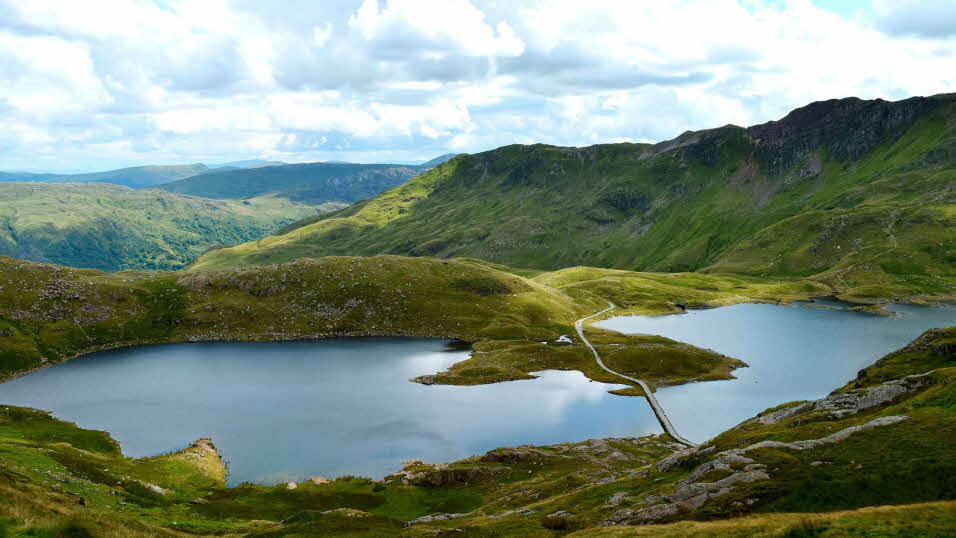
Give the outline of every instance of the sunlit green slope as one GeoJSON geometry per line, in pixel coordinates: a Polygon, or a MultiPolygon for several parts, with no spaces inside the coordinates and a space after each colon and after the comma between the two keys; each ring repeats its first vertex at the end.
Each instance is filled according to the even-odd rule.
{"type": "Polygon", "coordinates": [[[116,185],[94,184],[0,183],[0,254],[73,266],[113,270],[130,268],[151,269],[176,269],[214,245],[233,244],[258,238],[297,218],[315,214],[318,208],[277,198],[261,197],[245,201],[212,200],[174,194],[159,190],[136,190],[116,185]]]}

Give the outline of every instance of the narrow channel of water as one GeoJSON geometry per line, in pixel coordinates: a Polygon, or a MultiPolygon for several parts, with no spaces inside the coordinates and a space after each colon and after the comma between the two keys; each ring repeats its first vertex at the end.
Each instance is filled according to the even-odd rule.
{"type": "Polygon", "coordinates": [[[658,389],[656,395],[677,430],[690,440],[702,442],[767,408],[789,401],[818,399],[825,396],[854,377],[858,371],[886,354],[903,346],[929,328],[956,325],[956,307],[926,307],[899,305],[891,307],[894,316],[881,317],[847,310],[834,302],[819,302],[820,308],[795,305],[742,304],[676,315],[615,317],[595,324],[606,329],[635,334],[655,334],[707,348],[741,359],[751,366],[734,371],[735,380],[695,383],[658,389]]]}

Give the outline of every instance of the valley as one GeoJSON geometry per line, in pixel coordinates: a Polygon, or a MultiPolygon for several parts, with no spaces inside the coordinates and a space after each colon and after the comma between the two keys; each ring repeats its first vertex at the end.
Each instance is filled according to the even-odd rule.
{"type": "Polygon", "coordinates": [[[676,2],[433,0],[359,0],[263,2],[0,0],[0,478],[0,538],[487,537],[697,536],[787,538],[956,537],[956,3],[939,0],[681,0],[676,2]]]}
{"type": "Polygon", "coordinates": [[[154,189],[138,190],[107,184],[0,183],[0,255],[110,271],[133,269],[157,270],[181,268],[208,248],[257,238],[299,218],[342,206],[331,204],[318,207],[269,196],[265,196],[242,200],[213,200],[178,195],[154,189]]]}
{"type": "Polygon", "coordinates": [[[945,94],[894,102],[845,99],[813,103],[769,124],[688,132],[668,142],[568,148],[536,144],[440,158],[422,166],[262,163],[208,170],[143,190],[101,183],[3,182],[0,266],[0,530],[18,535],[409,535],[593,535],[646,524],[664,533],[746,534],[755,529],[817,534],[853,527],[878,533],[906,518],[915,531],[929,533],[954,525],[952,382],[956,276],[953,199],[954,96],[945,94]]]}
{"type": "Polygon", "coordinates": [[[320,163],[292,164],[254,160],[215,167],[200,164],[181,166],[146,166],[95,173],[68,175],[0,172],[0,255],[86,268],[114,271],[129,269],[162,270],[181,269],[209,249],[258,239],[302,218],[338,209],[401,183],[453,155],[445,155],[419,165],[372,165],[348,163],[320,163]]]}

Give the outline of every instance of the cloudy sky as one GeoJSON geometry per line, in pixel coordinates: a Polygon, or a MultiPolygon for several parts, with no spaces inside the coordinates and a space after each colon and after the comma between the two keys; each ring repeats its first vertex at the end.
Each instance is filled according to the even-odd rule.
{"type": "Polygon", "coordinates": [[[285,0],[281,2],[200,0],[104,1],[0,0],[0,170],[96,170],[156,163],[168,164],[262,158],[299,162],[338,159],[358,162],[415,161],[448,152],[474,152],[512,143],[579,145],[617,141],[661,141],[686,131],[728,124],[749,125],[779,118],[789,110],[815,100],[849,96],[891,99],[956,91],[956,2],[950,0],[718,1],[522,0],[285,0]]]}

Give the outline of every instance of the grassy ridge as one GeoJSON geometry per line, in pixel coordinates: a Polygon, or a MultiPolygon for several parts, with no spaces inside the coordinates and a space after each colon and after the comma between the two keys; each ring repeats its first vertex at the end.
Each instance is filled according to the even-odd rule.
{"type": "MultiPolygon", "coordinates": [[[[113,274],[41,264],[0,257],[0,378],[98,349],[146,343],[191,340],[271,340],[376,335],[404,335],[457,338],[472,343],[479,353],[443,372],[419,380],[426,383],[477,384],[531,377],[530,372],[547,368],[577,369],[596,381],[618,382],[595,365],[588,349],[574,338],[573,321],[604,307],[609,298],[629,312],[677,312],[678,306],[713,306],[738,302],[788,300],[828,294],[826,286],[811,282],[694,274],[654,274],[582,268],[538,274],[533,280],[480,261],[378,256],[369,258],[334,257],[208,273],[195,271],[164,273],[122,272],[113,274]],[[555,341],[562,335],[572,336],[570,345],[555,341]]],[[[680,383],[692,378],[726,379],[739,362],[732,358],[662,338],[633,336],[592,329],[591,341],[609,355],[616,368],[661,383],[680,383]],[[669,353],[669,360],[649,368],[646,354],[669,353]]]]}
{"type": "Polygon", "coordinates": [[[746,129],[732,126],[692,133],[658,144],[609,144],[577,149],[542,145],[508,146],[476,155],[462,155],[376,197],[343,210],[301,221],[257,242],[207,253],[194,265],[198,269],[228,268],[246,264],[268,264],[324,255],[391,253],[416,256],[480,258],[511,266],[550,269],[581,265],[674,272],[703,270],[799,278],[814,276],[849,295],[886,297],[924,295],[953,295],[954,202],[951,185],[956,174],[956,98],[953,94],[896,102],[845,100],[813,104],[776,122],[746,129]]]}
{"type": "Polygon", "coordinates": [[[316,213],[315,207],[264,196],[243,201],[210,200],[173,194],[159,190],[137,190],[106,184],[87,184],[0,183],[0,254],[79,267],[115,270],[131,268],[150,269],[175,269],[181,267],[212,246],[242,242],[262,236],[295,219],[316,213]]]}

